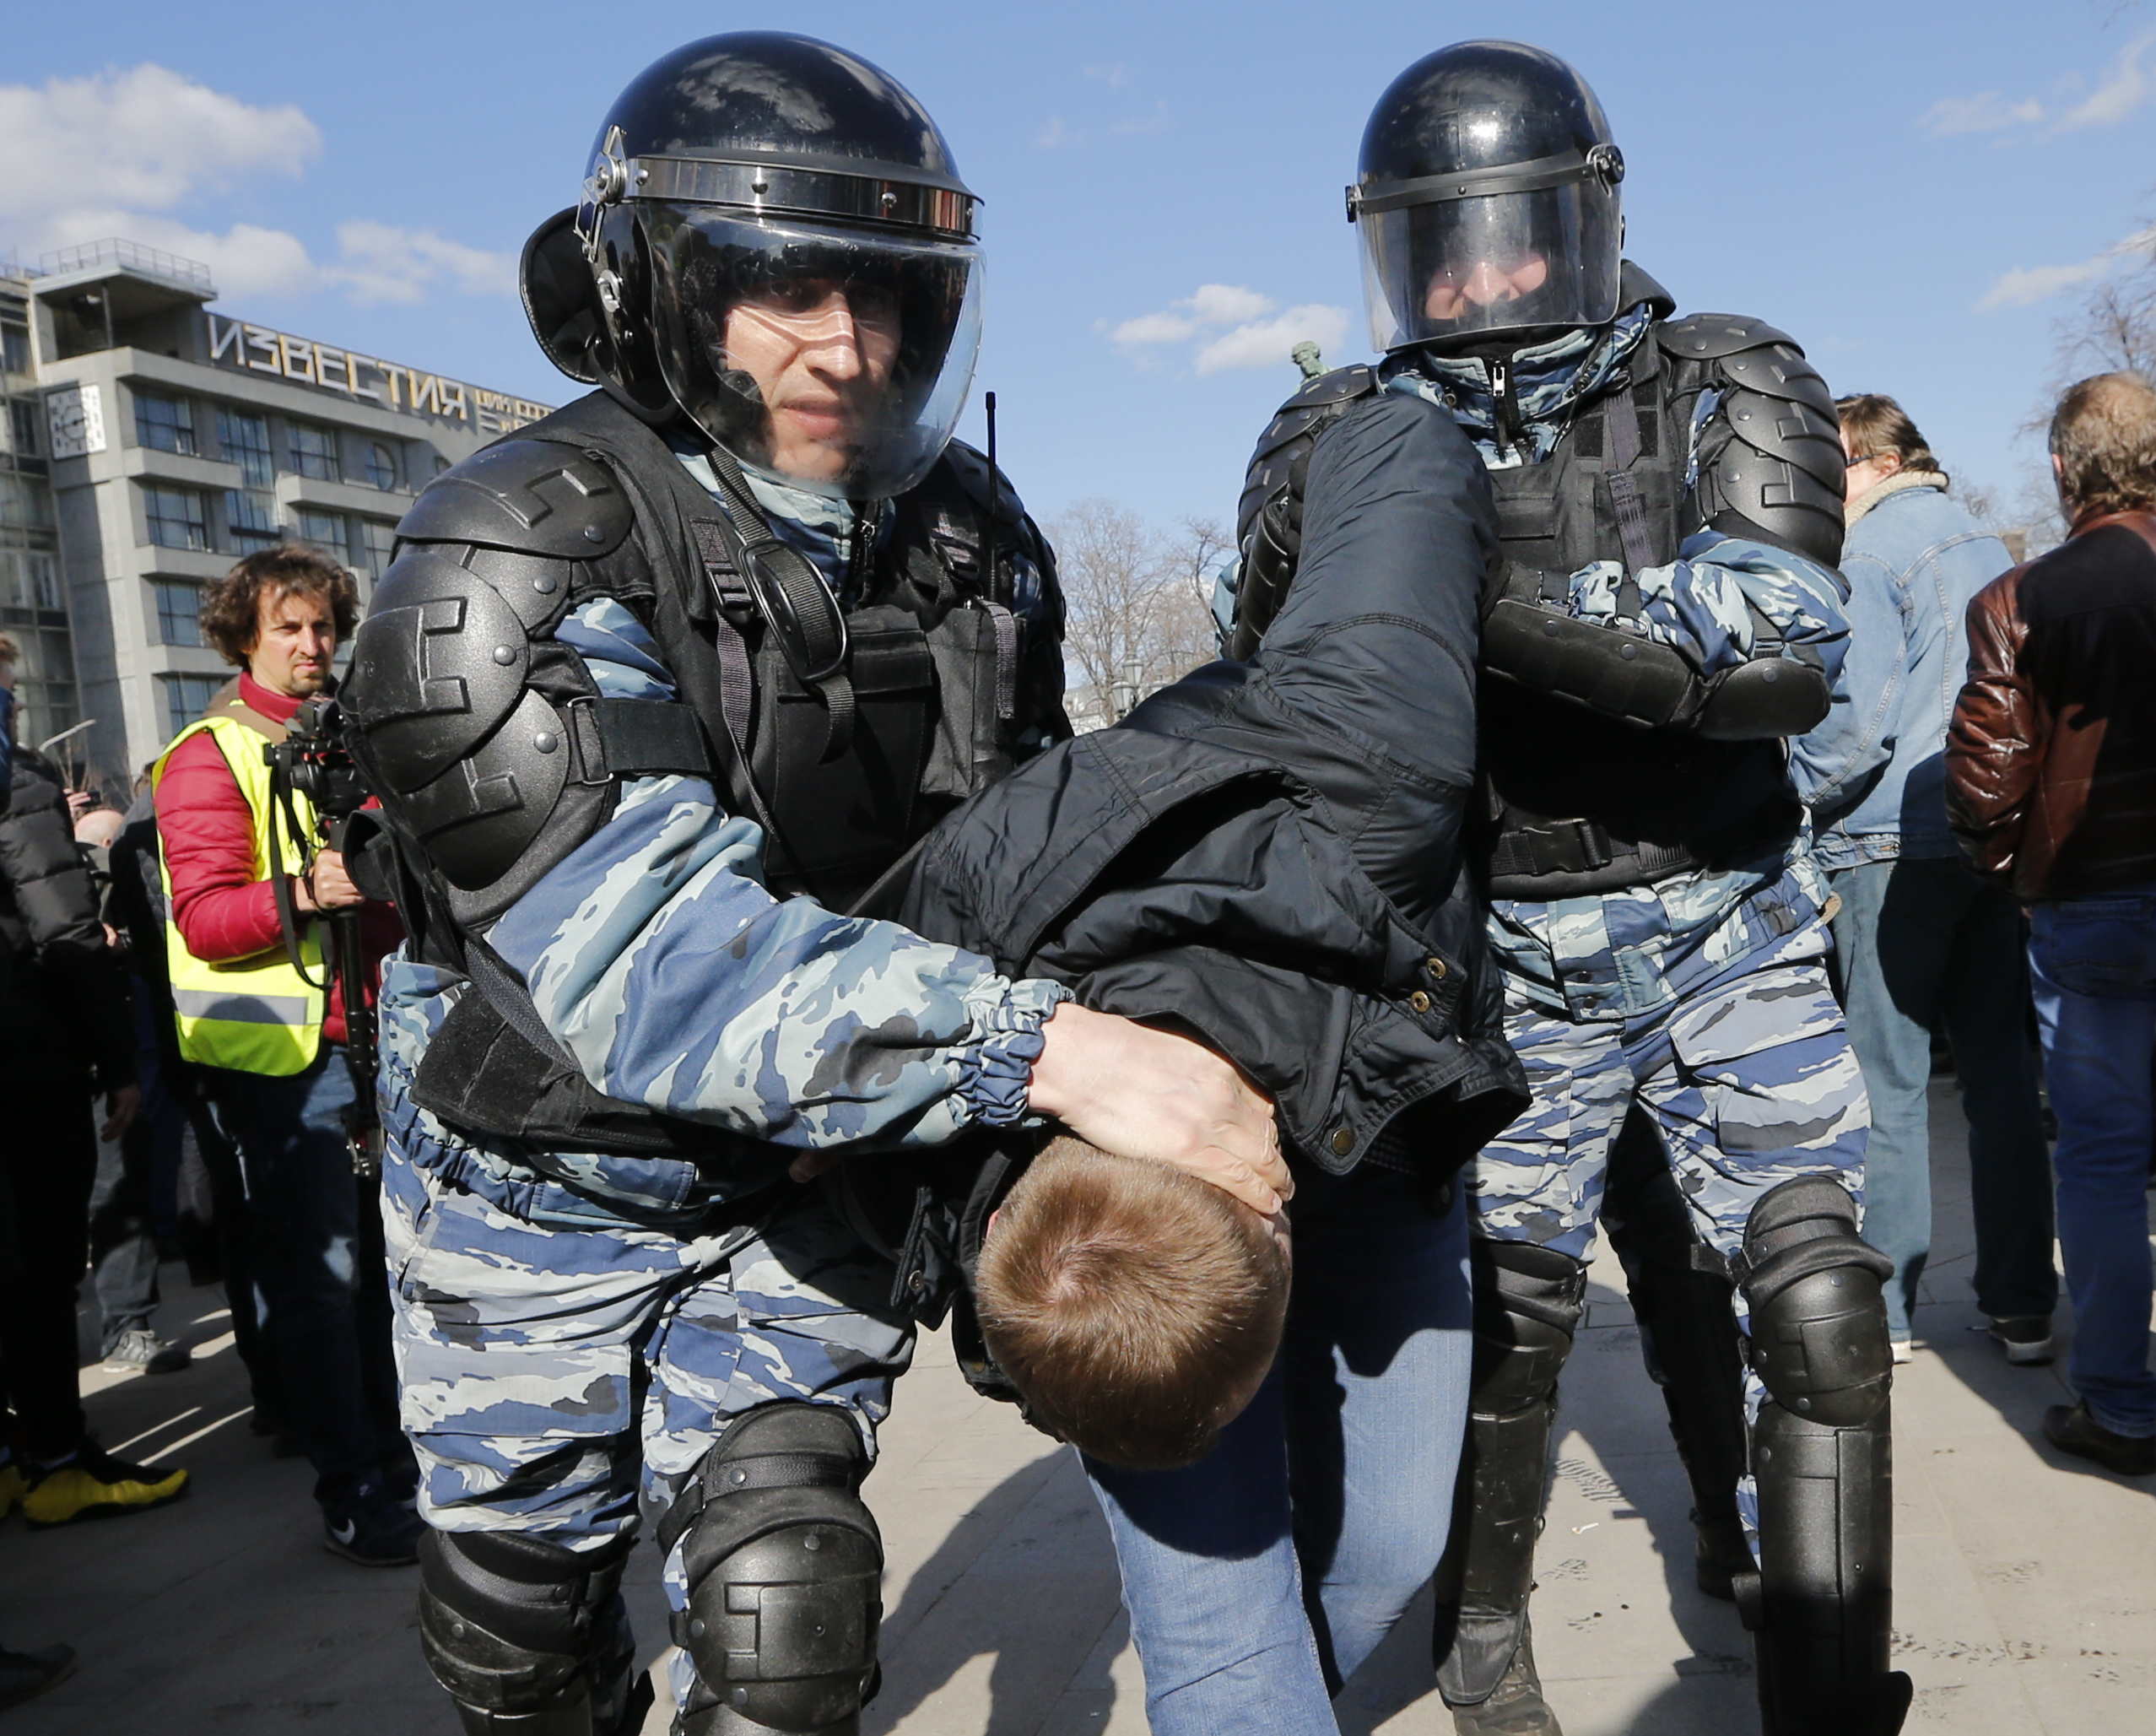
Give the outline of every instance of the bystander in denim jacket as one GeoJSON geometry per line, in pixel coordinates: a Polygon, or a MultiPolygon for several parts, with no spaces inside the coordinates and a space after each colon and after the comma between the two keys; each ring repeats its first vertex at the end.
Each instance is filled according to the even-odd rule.
{"type": "Polygon", "coordinates": [[[2004,544],[1946,494],[1944,477],[1926,469],[1895,473],[1852,505],[1841,567],[1851,591],[1846,608],[1852,630],[1844,673],[1865,733],[1840,774],[1830,776],[1814,795],[1815,862],[1829,871],[1892,857],[1951,857],[1958,853],[1945,809],[1943,745],[1967,666],[1964,613],[1977,591],[2013,564],[2004,544]]]}

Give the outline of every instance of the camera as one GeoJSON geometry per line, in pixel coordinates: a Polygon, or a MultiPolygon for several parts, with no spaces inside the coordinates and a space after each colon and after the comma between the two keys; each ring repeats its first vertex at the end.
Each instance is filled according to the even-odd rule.
{"type": "Polygon", "coordinates": [[[274,772],[289,789],[309,798],[327,830],[333,823],[358,811],[370,797],[365,778],[345,744],[341,711],[333,699],[309,701],[297,707],[288,724],[286,739],[265,748],[265,754],[274,772]]]}

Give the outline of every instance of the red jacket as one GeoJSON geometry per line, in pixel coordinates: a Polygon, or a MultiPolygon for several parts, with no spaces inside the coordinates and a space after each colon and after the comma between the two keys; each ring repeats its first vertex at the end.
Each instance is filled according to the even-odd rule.
{"type": "MultiPolygon", "coordinates": [[[[284,946],[272,882],[253,878],[255,821],[219,748],[207,733],[192,737],[171,754],[158,788],[155,805],[159,830],[170,879],[174,917],[190,953],[204,960],[235,960],[284,946]]],[[[362,911],[366,997],[371,1006],[378,994],[381,959],[404,938],[394,906],[370,901],[362,911]]],[[[285,724],[302,701],[273,692],[243,673],[239,679],[240,696],[248,706],[273,723],[285,724]]],[[[332,978],[324,1029],[327,1041],[341,1044],[347,1038],[340,985],[332,978]]]]}

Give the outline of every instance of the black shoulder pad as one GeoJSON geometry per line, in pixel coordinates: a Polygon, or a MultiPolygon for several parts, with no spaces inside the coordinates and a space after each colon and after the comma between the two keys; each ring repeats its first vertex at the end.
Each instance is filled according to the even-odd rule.
{"type": "Polygon", "coordinates": [[[1785,548],[1832,567],[1839,563],[1842,546],[1844,457],[1831,392],[1792,338],[1763,322],[1732,315],[1706,314],[1667,323],[1657,335],[1671,355],[1701,365],[1721,393],[1715,414],[1699,433],[1695,500],[1702,519],[1724,533],[1785,548]]]}
{"type": "Polygon", "coordinates": [[[954,439],[946,447],[943,461],[970,500],[984,513],[995,510],[1001,525],[1013,527],[1022,525],[1026,513],[1021,499],[1008,476],[997,467],[992,484],[990,463],[984,454],[964,442],[954,439]]]}
{"type": "Polygon", "coordinates": [[[1802,354],[1788,334],[1763,321],[1743,316],[1705,312],[1662,322],[1657,327],[1657,338],[1662,347],[1672,354],[1687,360],[1712,360],[1745,349],[1784,343],[1802,354]]]}
{"type": "Polygon", "coordinates": [[[1288,483],[1298,459],[1305,457],[1318,433],[1358,401],[1375,394],[1381,388],[1375,370],[1366,365],[1356,365],[1328,372],[1306,382],[1280,409],[1261,435],[1250,464],[1238,508],[1238,542],[1245,540],[1263,503],[1288,483]]]}
{"type": "Polygon", "coordinates": [[[633,523],[633,513],[620,488],[603,464],[556,441],[512,438],[489,446],[434,479],[398,523],[398,535],[408,541],[473,544],[556,558],[587,559],[608,553],[626,538],[633,523]]]}

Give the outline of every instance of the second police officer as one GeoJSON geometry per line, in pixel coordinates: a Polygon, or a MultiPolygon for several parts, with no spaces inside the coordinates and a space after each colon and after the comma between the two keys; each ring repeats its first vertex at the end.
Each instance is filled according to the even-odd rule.
{"type": "Polygon", "coordinates": [[[1760,1703],[1768,1736],[1894,1732],[1907,1712],[1908,1678],[1889,1669],[1889,1349],[1879,1283],[1889,1265],[1857,1236],[1867,1104],[1824,971],[1826,892],[1807,854],[1804,800],[1857,754],[1842,686],[1841,458],[1830,394],[1790,338],[1753,318],[1675,313],[1662,288],[1621,257],[1621,158],[1596,95],[1565,62],[1521,44],[1469,41],[1416,62],[1381,96],[1367,126],[1348,215],[1359,228],[1378,365],[1314,379],[1266,432],[1244,495],[1236,654],[1248,655],[1293,574],[1309,450],[1341,411],[1371,392],[1410,392],[1444,406],[1479,447],[1497,495],[1507,562],[1483,605],[1481,863],[1506,987],[1507,1035],[1527,1069],[1534,1105],[1472,1165],[1478,1330],[1476,1386],[1454,1540],[1439,1577],[1438,1680],[1462,1732],[1555,1733],[1528,1644],[1527,1604],[1559,1372],[1579,1321],[1613,1141],[1658,1133],[1683,1204],[1676,1227],[1640,1222],[1638,1241],[1677,1252],[1634,1291],[1664,1366],[1700,1389],[1671,1403],[1701,1501],[1703,1583],[1726,1585],[1758,1641],[1760,1703]],[[1750,1447],[1727,1448],[1738,1389],[1697,1316],[1726,1295],[1747,1344],[1742,1404],[1750,1447]],[[1741,1511],[1752,1549],[1713,1531],[1741,1511]]]}
{"type": "Polygon", "coordinates": [[[687,1736],[851,1731],[874,1674],[882,1548],[859,1490],[912,1327],[889,1302],[892,1275],[808,1180],[831,1152],[932,1148],[970,1128],[1051,1114],[1100,1146],[1198,1169],[1267,1211],[1285,1184],[1267,1106],[1206,1050],[1069,1003],[1066,991],[846,911],[939,815],[1024,755],[1066,734],[1053,562],[1006,481],[950,436],[971,381],[981,293],[974,198],[919,102],[873,65],[804,37],[745,32],[688,45],[636,78],[602,124],[581,203],[543,225],[525,250],[526,307],[548,357],[595,392],[440,476],[413,506],[358,641],[346,698],[354,744],[396,830],[410,945],[386,974],[382,1008],[386,1172],[404,1414],[423,1467],[422,1645],[470,1733],[602,1736],[641,1719],[619,1579],[644,1521],[660,1544],[678,1654],[672,1684],[687,1736]]]}

